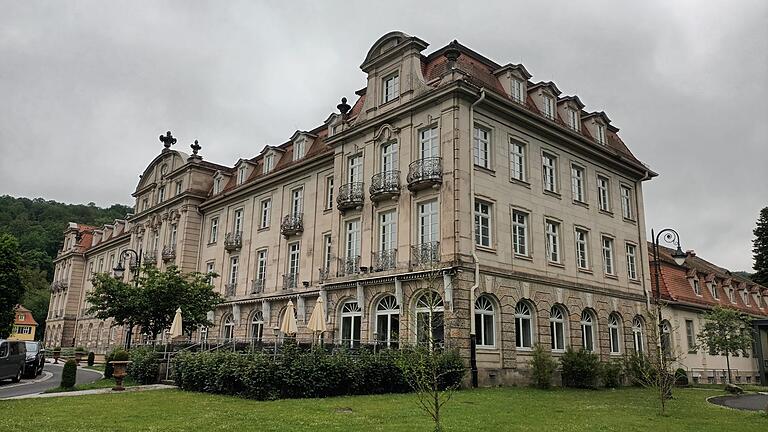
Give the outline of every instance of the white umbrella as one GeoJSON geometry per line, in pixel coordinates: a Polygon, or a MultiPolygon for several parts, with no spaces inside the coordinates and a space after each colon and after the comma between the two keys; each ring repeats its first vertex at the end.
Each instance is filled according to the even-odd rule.
{"type": "Polygon", "coordinates": [[[325,332],[326,330],[325,314],[324,303],[322,297],[318,297],[317,301],[310,318],[307,326],[310,331],[314,332],[325,332]]]}
{"type": "Polygon", "coordinates": [[[293,302],[289,300],[280,328],[281,332],[286,335],[295,335],[298,329],[293,302]]]}
{"type": "Polygon", "coordinates": [[[179,306],[176,311],[172,324],[169,335],[170,339],[173,339],[177,337],[182,336],[182,311],[179,306]]]}

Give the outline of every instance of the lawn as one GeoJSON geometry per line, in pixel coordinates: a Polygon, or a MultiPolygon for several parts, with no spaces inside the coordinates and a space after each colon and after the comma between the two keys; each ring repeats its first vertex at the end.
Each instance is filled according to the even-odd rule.
{"type": "MultiPolygon", "coordinates": [[[[113,388],[116,384],[114,378],[103,378],[88,384],[79,384],[71,388],[56,387],[46,390],[45,393],[53,393],[73,391],[107,388],[113,388]]],[[[129,387],[139,385],[132,378],[126,377],[123,382],[123,387],[129,387]]]]}
{"type": "MultiPolygon", "coordinates": [[[[0,401],[0,412],[13,412],[14,416],[0,416],[0,430],[17,430],[21,416],[25,430],[44,431],[373,431],[432,431],[430,422],[416,407],[413,395],[387,395],[259,402],[229,397],[185,392],[177,390],[12,401],[0,401]]],[[[677,390],[667,417],[659,416],[652,391],[631,388],[613,391],[551,390],[545,391],[522,388],[497,388],[459,391],[445,408],[445,426],[447,431],[670,431],[768,431],[768,417],[761,413],[735,411],[710,405],[705,398],[722,392],[697,389],[677,390]]]]}

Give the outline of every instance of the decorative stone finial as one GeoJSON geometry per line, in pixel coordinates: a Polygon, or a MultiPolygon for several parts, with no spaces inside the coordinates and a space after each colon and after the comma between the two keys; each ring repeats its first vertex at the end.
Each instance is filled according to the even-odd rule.
{"type": "Polygon", "coordinates": [[[337,108],[343,116],[347,114],[350,111],[351,107],[347,102],[347,101],[346,97],[342,97],[341,102],[341,103],[337,105],[337,108]]]}
{"type": "Polygon", "coordinates": [[[202,148],[201,147],[198,142],[198,140],[195,140],[193,144],[190,145],[191,148],[193,152],[193,155],[196,156],[198,155],[198,151],[202,148]]]}
{"type": "Polygon", "coordinates": [[[167,131],[166,135],[160,135],[159,139],[164,145],[164,149],[168,149],[177,142],[177,138],[173,137],[171,131],[167,131]]]}
{"type": "Polygon", "coordinates": [[[444,55],[448,61],[451,68],[455,66],[456,61],[461,54],[458,48],[458,44],[457,40],[453,40],[449,45],[447,49],[445,50],[444,55]]]}

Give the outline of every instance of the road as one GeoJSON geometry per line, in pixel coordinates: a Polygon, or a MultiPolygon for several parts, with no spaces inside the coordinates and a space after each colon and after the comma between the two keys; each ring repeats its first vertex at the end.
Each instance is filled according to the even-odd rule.
{"type": "MultiPolygon", "coordinates": [[[[34,379],[24,379],[19,383],[13,383],[9,380],[0,381],[0,399],[17,396],[41,393],[50,388],[56,387],[60,385],[62,372],[63,368],[63,364],[53,364],[47,363],[44,368],[43,374],[34,379]]],[[[78,368],[77,375],[77,384],[83,384],[93,382],[103,377],[99,372],[87,369],[78,368]]]]}

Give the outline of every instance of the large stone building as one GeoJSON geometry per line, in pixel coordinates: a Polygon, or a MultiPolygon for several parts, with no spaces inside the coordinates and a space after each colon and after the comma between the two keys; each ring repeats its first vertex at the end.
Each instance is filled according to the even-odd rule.
{"type": "Polygon", "coordinates": [[[390,346],[427,340],[456,347],[469,362],[471,331],[477,333],[477,362],[481,384],[512,383],[524,378],[533,345],[540,342],[559,356],[568,345],[587,347],[607,359],[646,349],[646,309],[651,292],[641,186],[656,175],[632,155],[603,111],[588,111],[577,96],[564,96],[553,82],[535,82],[522,64],[499,64],[454,41],[425,56],[426,41],[394,31],[376,41],[360,66],[368,81],[351,107],[344,99],[320,126],[297,131],[283,144],[265,147],[259,154],[228,167],[203,161],[196,143],[191,157],[169,147],[176,139],[161,137],[166,147],[148,166],[134,192],[135,213],[101,229],[71,224],[56,265],[47,343],[104,347],[121,342],[122,329],[84,315],[84,293],[90,289],[88,275],[113,268],[123,249],[142,249],[145,261],[220,274],[213,285],[227,300],[209,315],[214,326],[194,333],[194,339],[271,339],[289,299],[296,305],[300,337],[310,337],[305,323],[320,296],[328,307],[326,340],[349,344],[374,341],[390,346]]]}

